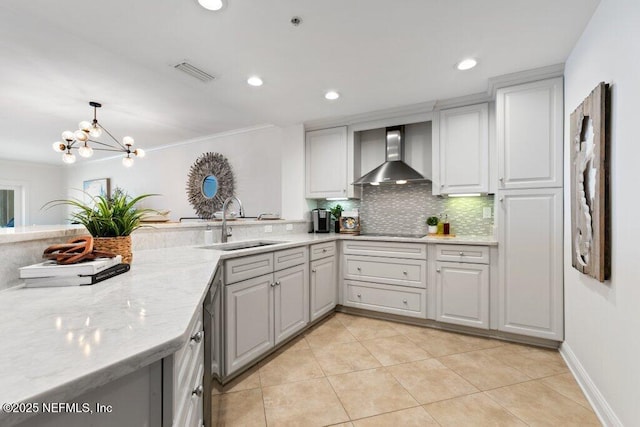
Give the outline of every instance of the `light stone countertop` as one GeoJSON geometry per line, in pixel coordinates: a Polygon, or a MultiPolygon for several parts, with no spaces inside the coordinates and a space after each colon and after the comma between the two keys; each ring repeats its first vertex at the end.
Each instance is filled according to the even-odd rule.
{"type": "MultiPolygon", "coordinates": [[[[201,247],[183,247],[136,251],[131,271],[92,286],[44,288],[26,288],[19,286],[0,292],[0,340],[2,347],[0,354],[0,402],[64,402],[172,354],[188,341],[188,325],[205,298],[209,284],[219,260],[308,244],[343,239],[390,241],[454,243],[492,245],[497,244],[492,237],[421,238],[356,237],[328,234],[293,234],[260,239],[283,242],[275,245],[227,252],[201,247]]],[[[0,411],[0,425],[13,424],[23,418],[0,411]]]]}

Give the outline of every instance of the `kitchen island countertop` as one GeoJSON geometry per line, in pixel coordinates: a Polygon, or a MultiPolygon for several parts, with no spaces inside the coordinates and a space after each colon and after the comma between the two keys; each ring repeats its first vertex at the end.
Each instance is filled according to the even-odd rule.
{"type": "MultiPolygon", "coordinates": [[[[26,288],[19,286],[0,292],[0,312],[2,316],[0,340],[3,344],[0,354],[0,402],[67,401],[174,353],[187,342],[189,324],[202,303],[219,260],[337,239],[356,239],[437,243],[450,243],[496,245],[494,238],[464,237],[447,238],[393,238],[337,235],[330,234],[294,234],[275,236],[264,239],[282,242],[274,245],[228,252],[195,246],[136,251],[130,272],[92,286],[43,288],[26,288]]],[[[0,425],[13,424],[25,418],[0,411],[0,425]]]]}

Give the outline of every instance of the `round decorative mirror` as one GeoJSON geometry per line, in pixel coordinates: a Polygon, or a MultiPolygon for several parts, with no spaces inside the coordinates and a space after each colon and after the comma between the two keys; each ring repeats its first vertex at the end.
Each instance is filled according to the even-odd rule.
{"type": "Polygon", "coordinates": [[[214,213],[221,210],[223,204],[226,199],[234,194],[234,176],[230,165],[227,159],[222,155],[218,153],[209,152],[201,155],[190,168],[187,185],[187,191],[188,199],[190,203],[199,217],[208,219],[213,217],[214,213]]]}
{"type": "Polygon", "coordinates": [[[212,199],[216,195],[218,188],[218,183],[217,178],[213,175],[208,175],[203,179],[202,184],[201,190],[204,197],[208,199],[212,199]]]}

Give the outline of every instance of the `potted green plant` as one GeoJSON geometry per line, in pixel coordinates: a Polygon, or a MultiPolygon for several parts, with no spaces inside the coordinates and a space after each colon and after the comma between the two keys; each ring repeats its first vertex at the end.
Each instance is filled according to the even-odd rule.
{"type": "Polygon", "coordinates": [[[431,234],[437,234],[437,227],[439,220],[437,216],[431,216],[427,218],[426,223],[428,226],[428,233],[431,234]]]}
{"type": "Polygon", "coordinates": [[[136,208],[135,206],[140,200],[157,194],[145,194],[132,198],[120,188],[116,188],[110,198],[102,195],[93,197],[88,204],[76,199],[55,200],[47,203],[44,207],[50,207],[62,205],[67,205],[77,209],[71,214],[69,219],[73,222],[83,224],[94,239],[94,250],[109,252],[121,255],[124,263],[131,263],[132,259],[131,242],[131,233],[141,227],[141,220],[144,215],[151,212],[156,212],[152,209],[136,208]]]}
{"type": "Polygon", "coordinates": [[[340,204],[337,204],[337,205],[331,208],[330,209],[331,213],[334,218],[335,222],[334,223],[334,231],[337,233],[341,232],[340,231],[340,216],[344,209],[343,208],[340,204]]]}

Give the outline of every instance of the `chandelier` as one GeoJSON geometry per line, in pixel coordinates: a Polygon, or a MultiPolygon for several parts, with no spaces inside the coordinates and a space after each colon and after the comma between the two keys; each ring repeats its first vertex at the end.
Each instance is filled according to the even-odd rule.
{"type": "Polygon", "coordinates": [[[97,108],[101,108],[101,104],[93,101],[88,103],[94,110],[93,122],[81,121],[78,125],[79,129],[74,132],[67,130],[62,133],[62,141],[53,142],[53,150],[62,153],[62,162],[69,164],[75,163],[76,157],[71,151],[76,148],[81,157],[90,158],[93,154],[94,150],[120,152],[127,155],[121,160],[125,167],[131,167],[135,161],[131,155],[141,158],[145,156],[145,152],[140,148],[133,148],[134,140],[131,136],[124,136],[121,143],[106,129],[97,121],[97,108]],[[112,141],[104,142],[97,141],[90,138],[99,138],[103,132],[110,137],[112,141]]]}

